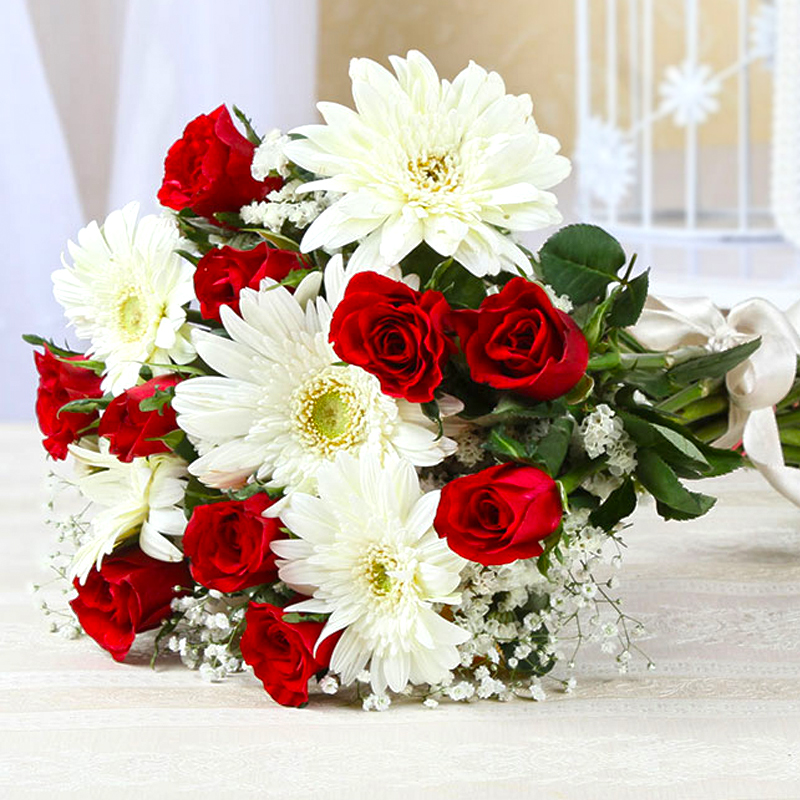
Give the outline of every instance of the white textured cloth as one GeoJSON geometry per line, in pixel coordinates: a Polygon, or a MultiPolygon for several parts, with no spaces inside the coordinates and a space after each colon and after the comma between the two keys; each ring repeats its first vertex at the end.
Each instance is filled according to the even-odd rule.
{"type": "Polygon", "coordinates": [[[118,665],[87,638],[71,643],[49,634],[27,586],[42,577],[41,558],[53,541],[43,522],[45,460],[32,427],[0,427],[0,507],[3,548],[0,569],[0,794],[4,797],[164,797],[191,790],[196,797],[365,798],[497,798],[516,797],[639,800],[789,798],[800,794],[800,511],[768,488],[758,474],[743,472],[703,484],[720,502],[706,518],[690,523],[662,523],[645,503],[625,537],[629,545],[621,575],[627,612],[643,621],[649,632],[641,644],[659,667],[654,673],[635,661],[630,676],[618,676],[608,656],[585,654],[575,695],[551,694],[545,702],[452,704],[430,711],[417,704],[395,706],[385,713],[365,713],[335,697],[317,696],[304,711],[276,707],[250,674],[214,686],[176,665],[149,670],[145,648],[134,651],[128,664],[118,665]]]}

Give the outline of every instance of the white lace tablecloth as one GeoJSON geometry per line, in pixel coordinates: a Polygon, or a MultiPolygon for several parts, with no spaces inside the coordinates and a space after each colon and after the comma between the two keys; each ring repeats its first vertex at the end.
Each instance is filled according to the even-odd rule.
{"type": "Polygon", "coordinates": [[[659,667],[654,673],[635,663],[630,676],[618,676],[612,660],[601,655],[584,661],[575,695],[551,694],[545,702],[479,703],[425,709],[418,704],[394,706],[386,713],[366,713],[322,695],[303,711],[276,707],[250,674],[213,686],[177,665],[149,670],[143,649],[130,664],[119,665],[87,639],[67,642],[49,633],[28,587],[42,577],[42,562],[54,533],[43,525],[45,459],[32,426],[0,426],[0,533],[3,543],[0,571],[0,797],[164,797],[191,791],[196,797],[323,798],[611,798],[615,800],[800,798],[800,511],[769,490],[756,473],[741,472],[705,485],[720,498],[716,508],[700,522],[665,524],[645,505],[625,537],[629,547],[621,575],[627,612],[641,617],[649,631],[642,644],[659,667]]]}

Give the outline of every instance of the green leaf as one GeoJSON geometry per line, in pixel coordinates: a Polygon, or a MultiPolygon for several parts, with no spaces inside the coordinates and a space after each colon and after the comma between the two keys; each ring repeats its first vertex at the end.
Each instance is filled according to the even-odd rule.
{"type": "Polygon", "coordinates": [[[562,539],[563,529],[560,524],[556,531],[544,540],[542,554],[537,559],[537,567],[540,573],[546,578],[549,578],[548,574],[551,563],[552,553],[562,539]]]}
{"type": "Polygon", "coordinates": [[[71,401],[60,407],[56,415],[59,416],[63,413],[93,413],[99,410],[106,408],[113,398],[109,395],[96,398],[82,398],[71,401]]]}
{"type": "Polygon", "coordinates": [[[262,140],[255,131],[249,118],[235,105],[233,105],[233,110],[236,117],[238,118],[245,128],[247,139],[256,146],[260,145],[262,140]]]}
{"type": "Polygon", "coordinates": [[[497,403],[498,393],[493,388],[486,385],[477,383],[471,379],[463,356],[457,355],[449,360],[445,368],[445,383],[448,391],[462,401],[465,407],[460,416],[467,418],[479,418],[490,413],[497,403]]]}
{"type": "Polygon", "coordinates": [[[623,379],[626,384],[639,389],[656,400],[660,400],[673,394],[676,385],[668,376],[666,372],[661,372],[641,369],[643,370],[632,370],[624,375],[623,379]]]}
{"type": "Polygon", "coordinates": [[[606,299],[599,303],[589,319],[583,327],[583,332],[589,346],[591,352],[600,340],[604,331],[606,317],[611,308],[612,304],[616,298],[616,293],[612,292],[606,299]]]}
{"type": "Polygon", "coordinates": [[[68,363],[72,366],[82,368],[93,371],[97,375],[99,376],[103,374],[105,370],[105,366],[104,362],[90,359],[79,359],[73,360],[69,358],[61,356],[56,356],[57,360],[68,363]]]}
{"type": "Polygon", "coordinates": [[[306,622],[324,623],[328,619],[329,615],[316,613],[307,613],[289,612],[283,614],[282,617],[283,622],[290,624],[296,624],[306,622]]]}
{"type": "Polygon", "coordinates": [[[574,420],[568,417],[562,417],[554,420],[547,434],[531,450],[531,457],[545,467],[545,471],[552,477],[556,476],[566,456],[570,442],[574,425],[574,420]]]}
{"type": "Polygon", "coordinates": [[[179,430],[175,430],[161,437],[157,437],[155,440],[163,442],[168,448],[174,452],[176,448],[181,445],[185,437],[184,431],[179,430]]]}
{"type": "Polygon", "coordinates": [[[430,280],[436,267],[442,262],[442,256],[424,242],[419,245],[400,262],[401,270],[404,275],[415,274],[420,276],[420,286],[426,286],[430,280]]]}
{"type": "Polygon", "coordinates": [[[231,212],[221,211],[213,213],[213,218],[226,226],[239,229],[245,224],[238,212],[231,212]]]}
{"type": "Polygon", "coordinates": [[[527,401],[519,396],[508,394],[502,396],[495,407],[488,416],[499,421],[503,421],[517,418],[526,419],[551,419],[564,413],[566,409],[565,405],[561,400],[535,403],[527,401]]]}
{"type": "Polygon", "coordinates": [[[729,473],[742,466],[744,461],[741,455],[732,450],[717,448],[705,443],[700,440],[678,420],[670,417],[652,408],[646,407],[638,407],[635,411],[636,415],[658,425],[671,429],[690,441],[702,454],[707,466],[698,471],[697,477],[713,477],[729,473]]]}
{"type": "Polygon", "coordinates": [[[593,225],[579,224],[565,227],[549,238],[539,252],[541,270],[547,283],[560,294],[566,294],[576,304],[584,303],[602,295],[609,283],[615,280],[618,271],[626,262],[625,253],[617,240],[599,227],[593,225]]]}
{"type": "Polygon", "coordinates": [[[163,415],[164,407],[169,404],[174,397],[175,393],[175,387],[173,386],[166,389],[156,389],[154,394],[141,400],[139,404],[140,411],[145,412],[157,411],[159,415],[163,415]]]}
{"type": "Polygon", "coordinates": [[[640,316],[647,297],[649,285],[649,269],[628,283],[616,297],[614,304],[608,319],[608,324],[615,327],[627,327],[635,324],[640,316]]]}
{"type": "Polygon", "coordinates": [[[694,470],[702,471],[710,467],[703,453],[690,438],[691,434],[688,430],[680,430],[660,424],[651,420],[646,420],[632,413],[621,410],[618,413],[624,424],[626,430],[634,440],[639,447],[654,447],[668,463],[685,465],[694,470]]]}
{"type": "Polygon", "coordinates": [[[299,252],[299,244],[290,238],[274,232],[261,228],[245,227],[240,229],[243,232],[253,233],[258,235],[264,240],[269,242],[279,249],[294,251],[299,252]]]}
{"type": "Polygon", "coordinates": [[[589,520],[592,525],[599,527],[605,531],[611,531],[618,522],[632,514],[636,507],[637,501],[635,488],[632,480],[627,478],[624,483],[612,492],[603,503],[590,514],[589,520]]]}
{"type": "Polygon", "coordinates": [[[760,337],[722,352],[703,355],[675,366],[666,373],[669,378],[680,384],[688,384],[704,378],[716,378],[725,376],[729,371],[742,362],[755,352],[760,345],[761,339],[760,337]]]}
{"type": "Polygon", "coordinates": [[[197,255],[191,253],[185,250],[178,249],[174,252],[195,266],[199,263],[200,259],[197,255]]]}
{"type": "Polygon", "coordinates": [[[565,402],[569,405],[576,405],[585,401],[590,395],[594,388],[594,380],[591,376],[584,374],[579,381],[570,391],[565,397],[565,402]]]}
{"type": "Polygon", "coordinates": [[[420,409],[426,417],[437,425],[438,432],[436,441],[443,436],[443,425],[438,404],[435,399],[428,402],[420,404],[420,409]]]}
{"type": "Polygon", "coordinates": [[[190,519],[193,511],[197,506],[218,502],[228,499],[221,491],[207,487],[203,484],[195,477],[191,476],[188,481],[184,497],[184,513],[187,519],[190,519]]]}
{"type": "Polygon", "coordinates": [[[485,448],[494,454],[507,457],[517,461],[526,461],[528,456],[528,450],[524,444],[507,433],[504,425],[499,425],[491,429],[484,445],[485,448]]]}
{"type": "Polygon", "coordinates": [[[284,279],[279,282],[279,285],[286,287],[296,287],[310,274],[314,272],[318,272],[318,270],[310,268],[307,269],[303,268],[298,268],[290,271],[288,275],[284,279]]]}
{"type": "MultiPolygon", "coordinates": [[[[194,461],[199,457],[197,452],[186,436],[183,431],[178,431],[182,436],[177,436],[173,439],[174,445],[171,446],[174,453],[190,463],[194,461]]],[[[167,435],[171,436],[172,434],[167,435]]]]}
{"type": "Polygon", "coordinates": [[[644,448],[637,451],[637,464],[636,475],[642,484],[656,499],[658,512],[664,519],[691,519],[705,514],[716,502],[715,498],[688,490],[682,485],[669,465],[652,449],[644,448]]]}
{"type": "Polygon", "coordinates": [[[260,493],[266,494],[272,498],[281,496],[281,490],[269,489],[255,479],[240,489],[226,491],[227,495],[232,499],[242,501],[260,493]]]}
{"type": "Polygon", "coordinates": [[[440,291],[451,305],[458,308],[467,308],[474,309],[478,307],[486,296],[486,288],[482,280],[471,273],[461,265],[450,258],[437,265],[429,281],[425,284],[425,288],[440,291]]]}
{"type": "Polygon", "coordinates": [[[21,338],[27,343],[34,346],[45,346],[55,355],[67,358],[82,354],[57,346],[51,341],[35,334],[23,334],[21,338]]]}

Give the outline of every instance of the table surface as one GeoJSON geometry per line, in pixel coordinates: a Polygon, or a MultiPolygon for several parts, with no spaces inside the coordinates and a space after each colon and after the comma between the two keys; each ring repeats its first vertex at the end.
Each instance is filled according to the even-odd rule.
{"type": "Polygon", "coordinates": [[[523,701],[443,705],[434,710],[403,703],[384,713],[367,713],[322,695],[303,710],[275,706],[250,674],[212,685],[177,665],[149,670],[143,650],[129,663],[118,665],[87,638],[69,642],[51,634],[29,587],[43,576],[43,559],[54,533],[43,525],[46,463],[33,427],[0,425],[0,506],[3,555],[0,564],[0,790],[2,796],[160,797],[190,791],[196,796],[315,798],[401,797],[471,798],[475,797],[640,798],[798,798],[800,790],[800,511],[772,492],[756,474],[743,471],[703,485],[720,502],[703,520],[686,523],[662,523],[648,503],[642,505],[625,537],[629,546],[622,572],[622,594],[629,613],[642,619],[648,630],[643,646],[658,665],[654,673],[635,663],[629,676],[618,676],[609,657],[592,656],[580,666],[578,687],[573,695],[551,694],[543,704],[523,701]]]}

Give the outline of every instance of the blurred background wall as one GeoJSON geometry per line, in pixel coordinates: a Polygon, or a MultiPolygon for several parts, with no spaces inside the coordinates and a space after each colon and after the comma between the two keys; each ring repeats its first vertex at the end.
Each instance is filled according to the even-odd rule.
{"type": "MultiPolygon", "coordinates": [[[[0,344],[10,377],[0,398],[0,420],[32,417],[34,378],[30,349],[18,341],[22,330],[65,339],[60,309],[51,298],[50,276],[68,239],[89,219],[100,218],[131,199],[139,199],[147,211],[154,210],[164,154],[188,120],[225,102],[243,107],[262,131],[275,127],[286,129],[314,118],[316,98],[349,103],[348,59],[366,55],[386,64],[387,55],[419,48],[433,60],[442,76],[451,78],[471,59],[502,74],[511,93],[531,93],[539,128],[560,138],[565,153],[573,154],[576,131],[576,91],[575,2],[571,0],[402,0],[191,0],[3,0],[4,25],[0,27],[0,97],[13,123],[0,128],[0,203],[7,231],[0,298],[0,344]]],[[[647,243],[646,253],[664,287],[702,294],[706,272],[728,285],[732,270],[740,277],[774,279],[785,295],[786,269],[745,246],[737,251],[733,270],[731,252],[723,250],[704,266],[703,259],[647,243]]],[[[702,19],[699,60],[722,66],[736,58],[738,0],[698,0],[702,19]]],[[[733,187],[722,156],[735,146],[735,83],[726,82],[719,93],[720,108],[702,128],[702,142],[720,155],[704,179],[705,186],[724,197],[733,187]]],[[[768,150],[771,127],[771,75],[761,63],[750,69],[751,105],[750,140],[760,202],[766,202],[768,150]]],[[[685,42],[685,0],[653,0],[659,17],[654,57],[656,74],[682,60],[685,42]]],[[[682,129],[666,124],[653,130],[655,148],[665,155],[659,179],[659,195],[680,203],[671,154],[677,157],[685,141],[682,129]]],[[[573,178],[557,190],[566,218],[576,218],[575,182],[573,178]]],[[[592,19],[589,36],[593,51],[601,51],[606,33],[599,12],[592,19]]],[[[619,103],[625,105],[628,90],[625,55],[620,62],[619,103]]],[[[592,101],[603,106],[603,80],[592,84],[592,101]]],[[[768,0],[746,0],[754,16],[768,0]]],[[[588,0],[595,11],[608,0],[588,0]]],[[[628,35],[622,20],[618,33],[621,40],[628,35]]],[[[591,63],[593,73],[600,74],[601,64],[591,63]]],[[[639,6],[644,0],[617,0],[639,6]]]]}

